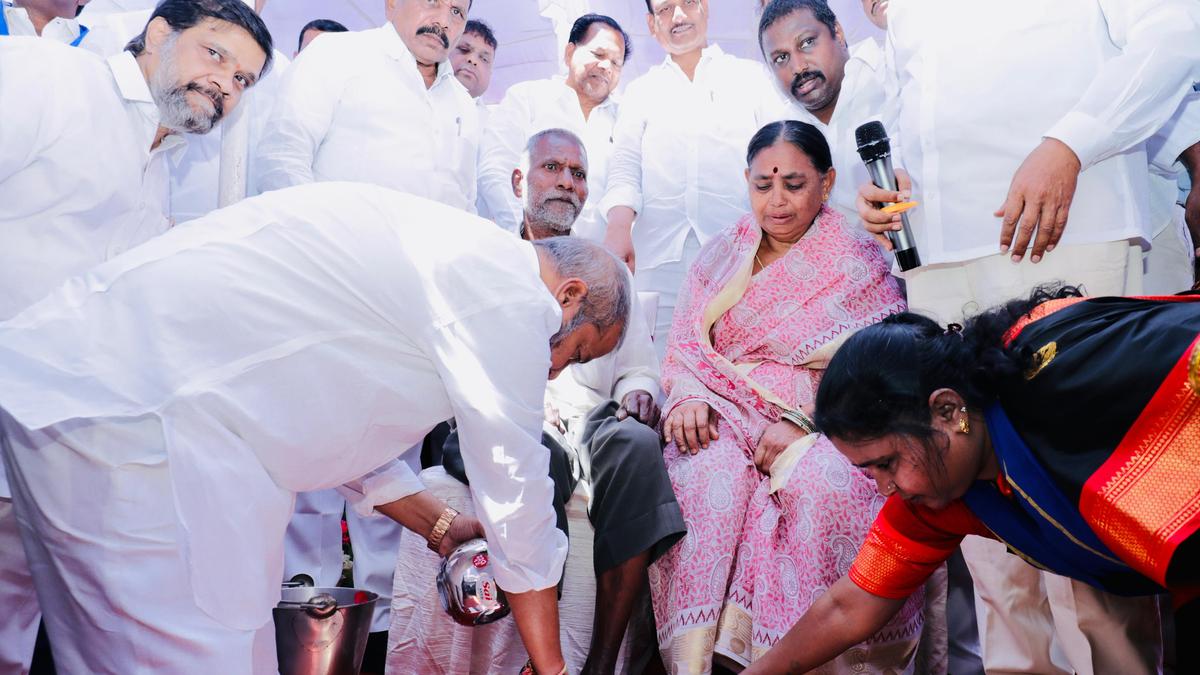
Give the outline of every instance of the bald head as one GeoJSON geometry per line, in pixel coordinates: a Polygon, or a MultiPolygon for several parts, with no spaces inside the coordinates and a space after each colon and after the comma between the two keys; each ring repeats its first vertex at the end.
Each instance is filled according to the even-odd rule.
{"type": "Polygon", "coordinates": [[[532,240],[569,234],[588,197],[586,149],[578,136],[568,130],[555,128],[539,132],[529,139],[519,167],[512,172],[513,193],[523,202],[525,234],[532,240]]]}

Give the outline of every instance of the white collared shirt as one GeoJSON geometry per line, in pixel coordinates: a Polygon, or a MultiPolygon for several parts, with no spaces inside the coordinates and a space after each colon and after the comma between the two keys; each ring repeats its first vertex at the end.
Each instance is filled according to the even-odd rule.
{"type": "Polygon", "coordinates": [[[840,92],[829,124],[823,123],[786,93],[787,108],[781,119],[790,118],[811,124],[821,131],[830,147],[833,165],[837,173],[829,203],[852,223],[859,222],[856,203],[858,186],[871,179],[858,153],[855,135],[857,127],[866,122],[881,119],[887,98],[884,79],[884,52],[873,39],[868,38],[850,47],[840,92]]]}
{"type": "Polygon", "coordinates": [[[599,208],[605,216],[615,206],[627,206],[637,213],[632,235],[639,270],[682,259],[687,233],[694,232],[702,245],[750,210],[745,176],[747,143],[763,124],[777,118],[779,98],[775,83],[762,64],[726,54],[715,44],[704,49],[693,81],[669,58],[629,84],[624,95],[614,135],[615,146],[609,164],[606,192],[599,208]]]}
{"type": "Polygon", "coordinates": [[[1175,221],[1179,191],[1177,182],[1179,174],[1185,170],[1178,160],[1183,151],[1200,141],[1200,93],[1192,92],[1185,98],[1167,124],[1152,136],[1147,142],[1147,150],[1150,157],[1150,212],[1151,235],[1156,236],[1175,221]]]}
{"type": "MultiPolygon", "coordinates": [[[[80,37],[81,25],[75,18],[69,18],[55,17],[43,27],[40,37],[69,45],[80,37]]],[[[8,26],[9,36],[22,36],[37,37],[38,35],[26,9],[3,2],[0,6],[8,26]]]]}
{"type": "Polygon", "coordinates": [[[316,181],[342,180],[371,183],[427,197],[473,213],[476,199],[476,164],[480,132],[477,105],[454,75],[449,60],[440,64],[432,87],[427,88],[413,56],[390,23],[369,31],[329,34],[314,42],[297,57],[285,77],[265,135],[257,147],[258,187],[262,191],[316,181]]]}
{"type": "Polygon", "coordinates": [[[537,132],[552,128],[562,128],[573,132],[584,142],[588,160],[588,199],[574,226],[575,234],[594,240],[603,240],[605,218],[598,207],[604,191],[609,159],[613,145],[613,132],[618,114],[618,102],[611,96],[591,111],[585,120],[576,91],[567,85],[563,76],[548,79],[517,83],[508,89],[502,102],[495,107],[485,128],[479,163],[479,192],[496,223],[509,231],[519,232],[524,206],[513,194],[511,179],[513,170],[517,168],[528,139],[537,132]]]}
{"type": "Polygon", "coordinates": [[[158,111],[134,56],[124,51],[105,61],[85,51],[43,39],[16,37],[0,40],[0,101],[23,103],[7,107],[0,128],[0,256],[0,320],[6,320],[68,278],[169,229],[165,203],[168,182],[165,155],[184,141],[172,134],[152,153],[150,148],[158,128],[158,111]]]}
{"type": "Polygon", "coordinates": [[[202,608],[230,627],[261,626],[278,596],[284,531],[291,516],[294,492],[352,484],[348,496],[383,504],[424,488],[412,473],[373,486],[369,472],[391,462],[442,420],[456,417],[473,501],[486,533],[499,584],[511,593],[553,587],[561,575],[568,542],[554,524],[548,450],[541,445],[542,402],[551,359],[549,341],[561,326],[561,311],[544,284],[533,246],[462,210],[372,185],[328,182],[295,187],[249,198],[169,232],[75,279],[0,328],[0,407],[26,427],[37,429],[72,419],[103,419],[148,415],[161,424],[195,597],[202,608]]]}
{"type": "Polygon", "coordinates": [[[1075,244],[1151,238],[1148,210],[1145,140],[1167,121],[1200,71],[1200,5],[1193,0],[999,0],[965,3],[958,0],[894,0],[888,8],[889,78],[899,95],[898,118],[888,129],[902,147],[896,165],[905,167],[914,178],[914,196],[922,205],[909,212],[923,263],[958,262],[998,253],[1001,220],[992,213],[1003,205],[1014,173],[1045,137],[1059,139],[1074,151],[1082,165],[1062,244],[1075,244]]]}

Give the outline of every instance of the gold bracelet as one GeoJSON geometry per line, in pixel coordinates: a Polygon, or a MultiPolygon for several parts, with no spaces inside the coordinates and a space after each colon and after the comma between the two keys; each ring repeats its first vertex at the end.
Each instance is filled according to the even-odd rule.
{"type": "Polygon", "coordinates": [[[456,510],[450,507],[446,507],[439,517],[430,533],[428,537],[428,548],[433,552],[438,553],[441,542],[455,517],[460,514],[456,510]]]}

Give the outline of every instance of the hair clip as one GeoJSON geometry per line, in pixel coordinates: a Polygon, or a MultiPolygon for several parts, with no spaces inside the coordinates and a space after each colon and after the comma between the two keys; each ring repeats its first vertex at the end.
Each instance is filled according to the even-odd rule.
{"type": "Polygon", "coordinates": [[[956,323],[949,323],[945,331],[944,330],[944,335],[957,334],[962,340],[963,336],[962,333],[963,329],[963,325],[956,323]]]}

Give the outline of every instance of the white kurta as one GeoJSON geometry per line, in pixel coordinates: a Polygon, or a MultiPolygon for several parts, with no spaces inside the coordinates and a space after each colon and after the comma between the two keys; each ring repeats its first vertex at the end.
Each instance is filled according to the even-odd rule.
{"type": "MultiPolygon", "coordinates": [[[[90,424],[139,418],[153,424],[162,445],[145,451],[168,461],[170,486],[110,497],[120,501],[146,499],[145,510],[163,493],[174,502],[190,579],[174,580],[191,588],[190,604],[232,629],[255,629],[268,621],[279,592],[283,536],[295,492],[347,484],[361,506],[385,503],[422,489],[412,472],[375,482],[355,480],[394,459],[442,419],[457,417],[475,502],[492,548],[499,584],[515,593],[554,586],[561,572],[567,542],[554,525],[547,452],[540,444],[543,393],[550,362],[548,339],[561,325],[561,313],[542,281],[533,248],[481,219],[429,201],[368,185],[329,183],[279,191],[245,200],[166,234],[68,283],[0,328],[0,406],[25,428],[37,430],[84,419],[90,424]]],[[[64,473],[95,464],[120,450],[100,444],[82,449],[64,473]]],[[[61,485],[29,485],[38,508],[62,501],[61,485]]],[[[70,527],[74,520],[68,498],[54,518],[70,527]]],[[[138,557],[131,551],[123,563],[135,574],[138,557]]]]}
{"type": "Polygon", "coordinates": [[[140,70],[130,53],[122,52],[105,61],[85,51],[34,38],[7,38],[0,41],[0,101],[24,103],[6,106],[0,133],[0,239],[0,321],[12,316],[65,280],[168,229],[164,203],[166,173],[151,157],[159,158],[182,142],[170,136],[152,153],[150,147],[158,127],[159,114],[140,70]]]}
{"type": "Polygon", "coordinates": [[[1144,141],[1169,119],[1193,81],[1200,77],[1200,4],[1192,0],[1011,0],[963,3],[956,0],[893,1],[888,10],[889,77],[899,94],[899,118],[891,133],[901,141],[902,153],[894,162],[910,171],[920,207],[909,212],[923,263],[960,262],[999,253],[1000,220],[992,213],[1003,204],[1012,178],[1024,159],[1046,137],[1060,139],[1077,154],[1083,165],[1061,246],[1135,239],[1150,241],[1144,141]]]}
{"type": "Polygon", "coordinates": [[[858,126],[869,121],[882,119],[886,101],[884,52],[874,40],[869,38],[850,47],[842,84],[835,108],[828,124],[823,123],[788,95],[787,109],[782,117],[807,122],[821,131],[830,147],[833,166],[837,172],[835,183],[829,202],[835,208],[851,223],[859,222],[856,204],[858,186],[871,180],[858,152],[855,133],[858,126]]]}
{"type": "Polygon", "coordinates": [[[632,232],[638,270],[681,260],[689,231],[703,244],[718,232],[732,225],[750,209],[744,172],[748,142],[763,124],[777,118],[780,96],[773,81],[762,64],[726,54],[716,44],[705,48],[692,80],[669,58],[629,84],[622,99],[604,196],[600,207],[605,216],[615,206],[628,206],[638,214],[632,232]]]}
{"type": "Polygon", "coordinates": [[[476,202],[476,161],[481,130],[475,101],[453,75],[449,60],[441,63],[433,86],[427,89],[414,58],[390,23],[369,31],[326,34],[306,48],[296,59],[285,76],[265,134],[256,151],[258,189],[264,191],[316,181],[346,181],[367,182],[423,196],[472,212],[476,202]]]}
{"type": "Polygon", "coordinates": [[[502,102],[493,109],[484,132],[479,164],[479,192],[495,222],[509,231],[518,232],[522,221],[524,205],[514,196],[511,180],[513,170],[517,168],[528,139],[537,132],[552,128],[563,128],[575,133],[583,142],[587,153],[589,198],[574,225],[575,234],[594,240],[602,240],[604,236],[604,216],[600,211],[599,204],[604,195],[609,157],[613,146],[613,132],[618,113],[618,103],[612,96],[591,111],[585,120],[576,92],[566,85],[565,78],[561,77],[517,83],[508,89],[502,102]]]}

